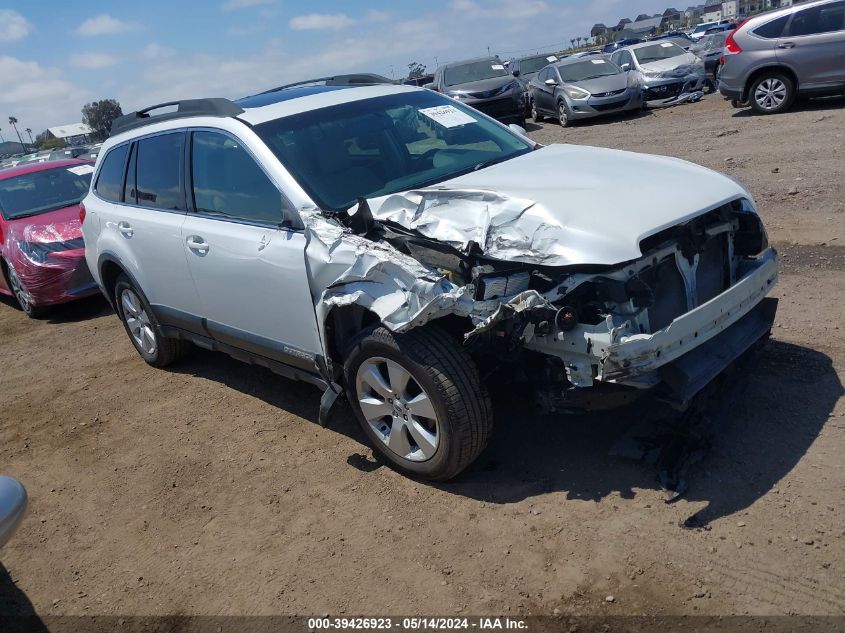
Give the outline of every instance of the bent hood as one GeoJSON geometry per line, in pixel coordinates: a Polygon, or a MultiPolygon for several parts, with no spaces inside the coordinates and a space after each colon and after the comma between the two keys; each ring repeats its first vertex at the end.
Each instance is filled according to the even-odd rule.
{"type": "Polygon", "coordinates": [[[639,241],[653,234],[707,212],[740,197],[751,197],[746,190],[727,176],[679,159],[576,145],[551,145],[484,169],[446,181],[434,187],[371,199],[369,203],[374,218],[393,222],[466,252],[473,241],[490,258],[551,266],[586,264],[611,265],[640,258],[639,241]]]}

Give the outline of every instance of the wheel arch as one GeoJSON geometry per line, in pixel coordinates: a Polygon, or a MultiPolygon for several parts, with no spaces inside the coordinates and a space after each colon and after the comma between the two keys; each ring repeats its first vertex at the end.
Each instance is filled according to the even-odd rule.
{"type": "Polygon", "coordinates": [[[127,268],[118,258],[110,254],[104,254],[99,257],[98,267],[101,289],[107,300],[114,310],[116,307],[114,301],[114,290],[118,277],[122,274],[126,275],[136,287],[141,288],[137,281],[127,268]]]}
{"type": "Polygon", "coordinates": [[[780,63],[776,63],[760,67],[754,70],[749,76],[744,85],[742,96],[742,101],[746,103],[749,99],[751,87],[756,80],[762,75],[775,72],[781,72],[787,75],[792,81],[797,94],[799,87],[798,77],[794,70],[788,66],[780,63]]]}

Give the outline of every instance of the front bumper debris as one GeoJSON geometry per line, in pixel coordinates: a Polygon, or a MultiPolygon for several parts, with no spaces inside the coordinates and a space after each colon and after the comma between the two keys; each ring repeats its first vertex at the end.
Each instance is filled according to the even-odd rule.
{"type": "Polygon", "coordinates": [[[673,320],[666,328],[652,334],[639,334],[621,337],[619,341],[608,346],[601,364],[603,380],[619,382],[654,371],[686,354],[730,328],[762,301],[777,280],[777,253],[770,247],[757,261],[757,267],[728,289],[702,305],[673,320]]]}

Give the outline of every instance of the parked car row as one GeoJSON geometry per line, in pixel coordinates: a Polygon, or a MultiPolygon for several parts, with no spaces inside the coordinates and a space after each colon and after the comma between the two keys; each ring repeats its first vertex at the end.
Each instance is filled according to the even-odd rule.
{"type": "Polygon", "coordinates": [[[50,150],[44,150],[37,152],[15,156],[0,161],[0,169],[33,163],[40,163],[52,161],[76,159],[94,161],[97,156],[102,143],[82,146],[74,146],[50,150]]]}

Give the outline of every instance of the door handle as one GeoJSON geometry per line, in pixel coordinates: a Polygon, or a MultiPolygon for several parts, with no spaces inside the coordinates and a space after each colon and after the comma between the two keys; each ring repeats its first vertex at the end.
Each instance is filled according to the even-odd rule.
{"type": "Polygon", "coordinates": [[[203,256],[208,253],[210,247],[208,243],[200,236],[193,235],[188,237],[186,241],[188,248],[197,254],[203,256]]]}
{"type": "Polygon", "coordinates": [[[118,231],[125,237],[130,238],[134,235],[134,230],[128,222],[122,221],[117,224],[118,231]]]}
{"type": "Polygon", "coordinates": [[[795,44],[792,42],[786,42],[777,45],[777,48],[782,49],[790,49],[795,47],[795,44]]]}

